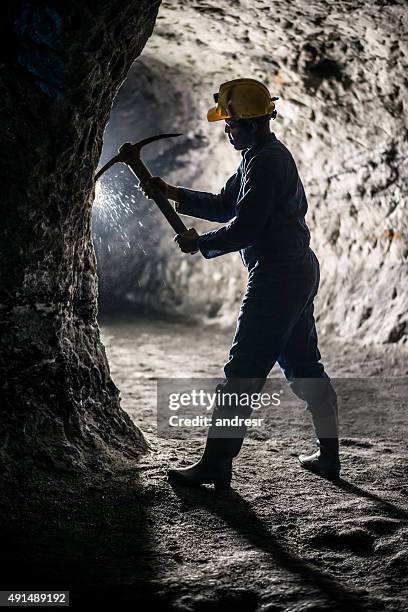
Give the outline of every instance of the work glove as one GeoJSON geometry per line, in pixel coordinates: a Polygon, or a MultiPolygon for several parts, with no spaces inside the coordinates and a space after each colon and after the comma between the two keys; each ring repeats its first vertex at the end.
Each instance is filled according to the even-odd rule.
{"type": "Polygon", "coordinates": [[[173,240],[176,242],[183,253],[196,254],[199,250],[198,243],[199,235],[195,229],[191,227],[191,229],[176,235],[173,240]]]}

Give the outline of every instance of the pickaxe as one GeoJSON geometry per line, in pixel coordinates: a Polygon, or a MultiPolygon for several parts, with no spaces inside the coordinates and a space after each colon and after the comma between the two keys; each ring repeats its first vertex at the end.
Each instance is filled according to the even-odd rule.
{"type": "MultiPolygon", "coordinates": [[[[142,184],[146,183],[152,176],[140,157],[141,149],[146,145],[150,143],[164,138],[181,136],[183,134],[162,134],[147,138],[135,144],[127,143],[123,144],[119,149],[118,155],[114,157],[99,170],[95,177],[95,181],[111,167],[114,163],[121,162],[127,164],[142,184]]],[[[172,206],[169,201],[163,194],[160,189],[153,185],[149,189],[149,194],[161,211],[175,232],[179,234],[188,230],[183,222],[172,206]]]]}

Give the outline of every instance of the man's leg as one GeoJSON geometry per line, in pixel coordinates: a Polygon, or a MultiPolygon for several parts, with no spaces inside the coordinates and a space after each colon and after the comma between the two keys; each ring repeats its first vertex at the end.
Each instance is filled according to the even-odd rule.
{"type": "Polygon", "coordinates": [[[252,411],[247,405],[241,405],[239,399],[241,394],[257,392],[264,384],[265,380],[241,379],[226,379],[216,387],[216,393],[220,398],[212,414],[212,423],[208,431],[205,448],[201,457],[196,463],[185,468],[174,468],[169,470],[168,475],[170,483],[190,486],[197,486],[203,484],[214,484],[217,489],[224,489],[230,486],[232,474],[232,460],[239,454],[247,429],[243,421],[250,416],[252,411]],[[242,420],[237,424],[231,424],[231,419],[237,417],[242,420]]]}
{"type": "Polygon", "coordinates": [[[300,455],[299,460],[303,467],[331,479],[339,477],[340,469],[338,434],[338,419],[337,396],[320,360],[321,356],[318,347],[317,333],[313,314],[314,310],[312,302],[306,308],[295,326],[289,339],[278,360],[292,389],[297,396],[307,402],[307,408],[311,413],[316,435],[319,441],[319,451],[309,456],[300,455]]]}
{"type": "MultiPolygon", "coordinates": [[[[285,342],[285,332],[289,334],[288,328],[292,322],[289,314],[290,308],[284,308],[278,300],[262,294],[267,291],[254,290],[250,283],[241,305],[235,333],[228,360],[224,367],[225,380],[215,388],[223,397],[229,393],[254,392],[260,391],[270,370],[273,366],[285,342]],[[284,313],[284,320],[279,316],[280,312],[284,313]]],[[[232,461],[239,453],[246,433],[246,427],[218,427],[213,424],[216,419],[239,417],[249,417],[251,413],[249,409],[243,410],[236,404],[227,407],[225,400],[214,408],[213,423],[209,429],[203,454],[198,462],[186,468],[174,468],[168,471],[169,482],[193,486],[211,482],[218,488],[226,488],[231,481],[232,461]]],[[[261,284],[260,289],[265,289],[261,284]]]]}
{"type": "MultiPolygon", "coordinates": [[[[319,274],[317,261],[311,250],[300,262],[280,266],[276,265],[263,266],[249,276],[247,289],[241,305],[235,333],[228,360],[224,367],[225,379],[221,386],[224,393],[234,390],[259,393],[270,371],[286,345],[296,324],[305,308],[317,291],[319,274]]],[[[175,482],[193,486],[206,482],[223,483],[231,479],[231,471],[232,459],[238,455],[242,445],[246,428],[226,428],[222,430],[210,427],[204,452],[200,460],[192,467],[169,470],[169,480],[175,482]]],[[[217,406],[213,416],[240,416],[242,411],[237,406],[228,408],[217,406]]]]}

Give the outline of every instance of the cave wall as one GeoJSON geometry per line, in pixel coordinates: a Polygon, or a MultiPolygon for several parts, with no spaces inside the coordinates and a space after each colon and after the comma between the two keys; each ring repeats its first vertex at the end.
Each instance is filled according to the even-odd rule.
{"type": "MultiPolygon", "coordinates": [[[[312,230],[312,246],[321,260],[321,286],[316,305],[320,333],[367,343],[406,342],[408,337],[406,280],[408,255],[406,205],[408,164],[407,149],[407,14],[405,3],[399,0],[370,2],[289,2],[271,3],[245,0],[230,2],[191,0],[178,4],[167,0],[161,6],[155,30],[144,51],[142,61],[154,74],[153,83],[146,83],[146,107],[157,119],[156,127],[186,132],[186,150],[180,150],[163,164],[163,177],[182,186],[217,191],[240,162],[240,155],[230,147],[223,133],[223,123],[208,125],[205,114],[221,81],[244,76],[259,78],[269,86],[272,95],[278,95],[278,118],[270,126],[294,154],[310,202],[307,220],[312,230]],[[175,116],[169,120],[168,107],[161,106],[167,98],[187,102],[176,104],[175,116]]],[[[133,302],[142,301],[173,311],[194,314],[205,320],[228,326],[233,326],[246,278],[238,255],[234,254],[204,262],[200,256],[179,256],[172,242],[172,231],[155,215],[162,228],[162,241],[147,250],[150,257],[146,286],[135,286],[133,302]]],[[[186,218],[187,224],[203,231],[215,225],[186,218]]]]}
{"type": "Polygon", "coordinates": [[[1,196],[2,216],[0,250],[0,354],[1,403],[0,422],[0,468],[2,473],[39,464],[60,469],[80,469],[88,465],[97,466],[117,456],[134,456],[147,448],[142,434],[120,407],[119,392],[111,378],[96,319],[97,303],[96,263],[91,237],[91,210],[94,192],[93,177],[101,151],[103,131],[109,117],[113,99],[133,61],[141,52],[153,29],[159,2],[143,0],[137,3],[114,0],[108,2],[40,1],[8,2],[0,8],[4,45],[0,65],[1,118],[0,125],[2,191],[1,196]]]}

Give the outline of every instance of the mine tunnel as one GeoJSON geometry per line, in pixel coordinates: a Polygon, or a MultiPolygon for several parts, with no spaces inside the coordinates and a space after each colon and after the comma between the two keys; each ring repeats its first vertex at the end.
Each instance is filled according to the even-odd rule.
{"type": "MultiPolygon", "coordinates": [[[[407,466],[407,219],[407,10],[403,0],[290,2],[187,0],[62,3],[56,0],[14,0],[0,9],[4,44],[1,60],[2,229],[1,234],[1,357],[0,498],[3,551],[8,561],[2,588],[29,593],[67,593],[71,607],[101,603],[139,609],[280,611],[315,610],[406,610],[407,466]],[[288,389],[284,409],[269,413],[268,429],[249,432],[234,463],[232,487],[220,492],[205,483],[196,488],[170,486],[167,470],[198,461],[206,437],[160,435],[158,387],[182,380],[206,380],[210,388],[223,376],[249,274],[236,251],[212,258],[182,253],[174,240],[175,233],[155,203],[138,189],[138,180],[125,163],[116,163],[96,182],[95,175],[126,142],[134,143],[157,134],[182,134],[146,145],[141,156],[152,174],[174,185],[217,195],[241,162],[241,154],[228,142],[224,121],[208,122],[207,113],[221,84],[240,78],[256,79],[278,98],[270,129],[292,154],[307,197],[311,247],[320,264],[320,282],[313,309],[322,361],[339,395],[341,478],[325,478],[298,465],[297,454],[313,446],[315,432],[303,401],[288,389]]],[[[220,225],[181,214],[184,224],[202,235],[220,225]]],[[[287,382],[277,363],[267,378],[281,393],[287,382]]]]}

